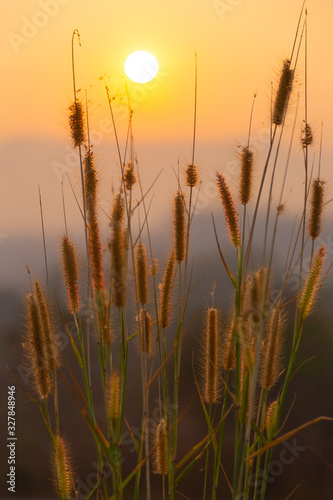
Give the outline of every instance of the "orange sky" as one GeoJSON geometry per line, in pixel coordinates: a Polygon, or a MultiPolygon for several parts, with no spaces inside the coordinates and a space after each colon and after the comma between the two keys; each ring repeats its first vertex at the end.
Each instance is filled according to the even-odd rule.
{"type": "MultiPolygon", "coordinates": [[[[232,134],[237,136],[247,125],[252,93],[258,90],[257,121],[267,118],[260,113],[267,108],[268,85],[281,58],[290,53],[301,1],[275,0],[190,0],[162,2],[128,0],[121,2],[82,0],[17,0],[6,4],[1,21],[3,35],[1,49],[2,73],[2,112],[6,119],[2,120],[1,135],[36,134],[64,137],[65,110],[72,97],[70,38],[73,29],[78,28],[81,34],[82,47],[76,50],[77,61],[78,85],[89,90],[90,97],[95,104],[105,105],[104,89],[98,78],[106,73],[119,83],[124,74],[123,65],[127,55],[136,50],[145,49],[154,53],[160,62],[160,74],[154,85],[138,89],[136,84],[129,86],[136,112],[136,136],[141,139],[152,133],[157,138],[191,138],[193,71],[194,48],[198,53],[199,75],[199,96],[198,133],[213,140],[232,134]]],[[[333,84],[333,75],[327,51],[333,44],[331,25],[333,17],[333,4],[328,0],[314,1],[309,1],[309,108],[314,120],[324,121],[328,133],[332,128],[332,107],[327,103],[333,84]]]]}
{"type": "MultiPolygon", "coordinates": [[[[104,0],[17,0],[6,3],[0,22],[3,35],[0,49],[2,91],[0,96],[2,120],[0,126],[2,155],[1,170],[1,207],[9,214],[0,231],[37,229],[39,224],[37,186],[40,181],[51,226],[61,227],[60,208],[60,184],[53,167],[59,163],[69,165],[71,146],[68,136],[67,109],[72,100],[71,49],[71,35],[74,27],[80,30],[82,47],[75,46],[78,87],[88,90],[91,113],[91,126],[95,139],[95,151],[106,180],[102,199],[110,199],[110,180],[105,172],[110,164],[114,165],[115,146],[112,133],[105,128],[109,118],[102,75],[108,75],[112,92],[123,92],[124,60],[134,50],[149,50],[156,56],[160,65],[160,73],[154,81],[146,85],[133,84],[127,78],[134,114],[134,131],[137,149],[144,167],[143,177],[147,184],[155,173],[165,168],[156,190],[165,209],[171,198],[176,183],[170,166],[176,167],[178,158],[182,167],[190,160],[193,120],[193,95],[194,51],[198,52],[198,99],[197,158],[205,183],[209,182],[214,172],[234,160],[237,147],[246,137],[253,92],[258,93],[253,122],[253,138],[263,148],[258,153],[258,169],[264,159],[268,125],[270,81],[275,80],[282,59],[290,54],[302,0],[191,0],[160,2],[150,0],[115,2],[104,0]]],[[[324,122],[323,157],[323,172],[328,178],[333,154],[330,138],[333,132],[332,94],[333,74],[329,51],[333,46],[333,3],[329,0],[309,1],[309,119],[314,127],[318,149],[321,120],[324,122]]],[[[120,106],[116,114],[119,136],[123,146],[127,125],[127,109],[120,106]]],[[[303,100],[304,58],[302,53],[299,64],[293,108],[299,91],[303,100]]],[[[79,182],[78,170],[68,165],[74,184],[79,182]]],[[[286,202],[294,201],[293,187],[286,193],[286,202]]],[[[298,142],[294,149],[296,157],[302,160],[298,142]]],[[[299,184],[297,175],[293,179],[296,191],[299,184]]]]}

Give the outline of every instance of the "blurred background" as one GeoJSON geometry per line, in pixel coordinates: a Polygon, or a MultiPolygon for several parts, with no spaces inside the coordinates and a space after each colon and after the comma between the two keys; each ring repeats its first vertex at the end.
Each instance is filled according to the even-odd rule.
{"type": "MultiPolygon", "coordinates": [[[[128,117],[124,79],[127,83],[134,114],[133,120],[135,145],[144,191],[157,179],[148,197],[153,206],[149,215],[154,255],[159,259],[160,279],[172,242],[172,199],[177,187],[176,171],[183,182],[186,164],[191,161],[192,149],[194,90],[194,52],[198,57],[198,108],[196,160],[202,181],[192,231],[190,252],[193,259],[193,283],[200,282],[192,293],[187,316],[188,331],[184,339],[180,414],[190,406],[180,425],[180,457],[206,434],[207,430],[194,381],[192,358],[197,371],[199,354],[198,341],[202,326],[202,314],[210,302],[210,292],[216,284],[216,300],[226,323],[232,308],[232,291],[217,251],[211,219],[214,212],[222,247],[233,270],[236,259],[229,242],[215,185],[215,172],[223,172],[236,198],[239,178],[239,149],[246,144],[253,94],[257,93],[252,126],[251,145],[255,152],[255,195],[269,145],[271,81],[276,86],[282,59],[290,55],[302,2],[282,0],[171,1],[162,5],[148,0],[119,2],[83,0],[18,0],[5,5],[0,22],[3,35],[0,48],[1,79],[0,208],[0,383],[1,404],[0,497],[6,498],[7,449],[6,444],[7,386],[13,384],[6,367],[23,383],[22,336],[25,330],[24,303],[29,287],[26,264],[33,275],[46,284],[39,206],[38,187],[42,197],[51,288],[57,296],[65,315],[64,287],[60,267],[60,242],[64,229],[62,210],[62,185],[64,190],[70,236],[78,246],[84,268],[83,224],[69,180],[80,202],[80,178],[78,157],[70,142],[67,110],[73,99],[71,64],[71,38],[73,29],[79,29],[82,47],[75,42],[77,87],[87,93],[92,141],[100,177],[100,213],[106,270],[109,265],[108,245],[110,212],[114,192],[119,189],[120,176],[115,141],[107,106],[105,82],[114,98],[115,117],[122,151],[125,145],[128,117]],[[136,50],[150,50],[159,60],[160,72],[150,84],[135,84],[125,77],[123,68],[126,57],[136,50]]],[[[327,270],[332,260],[333,246],[332,187],[333,71],[327,60],[328,48],[333,46],[331,26],[333,6],[329,0],[308,0],[308,114],[315,140],[309,158],[317,173],[319,159],[321,122],[323,126],[321,174],[325,182],[326,202],[323,230],[316,245],[325,244],[327,251],[327,270]]],[[[329,272],[314,312],[309,318],[303,335],[298,364],[308,360],[293,379],[286,408],[293,407],[285,427],[286,432],[320,415],[333,416],[332,376],[333,314],[331,303],[333,288],[332,276],[329,272]]],[[[274,477],[269,487],[268,499],[283,500],[299,485],[292,499],[330,499],[333,489],[333,424],[322,421],[297,436],[297,445],[302,448],[295,460],[274,477]]],[[[284,199],[285,207],[279,225],[274,265],[274,288],[281,283],[288,246],[295,220],[299,222],[303,201],[303,154],[300,141],[304,107],[304,46],[299,59],[294,90],[277,169],[273,206],[277,204],[298,101],[299,107],[284,199]]],[[[17,498],[55,498],[50,483],[50,444],[39,410],[17,386],[16,396],[17,422],[17,498]]],[[[80,414],[64,385],[60,382],[61,425],[72,446],[77,472],[79,493],[85,498],[94,474],[94,445],[80,414]]],[[[134,347],[130,352],[127,417],[132,429],[138,428],[141,417],[138,351],[134,347]]],[[[204,460],[179,487],[179,498],[201,499],[204,473],[204,460]]],[[[227,424],[223,463],[229,478],[232,470],[233,420],[231,415],[227,424]]],[[[261,248],[264,219],[260,212],[255,236],[254,269],[261,248]]],[[[130,471],[137,460],[128,439],[124,441],[125,471],[130,471]]],[[[75,362],[68,340],[64,342],[63,357],[73,366],[75,362]]],[[[66,340],[62,323],[55,309],[57,332],[66,340]]],[[[93,372],[98,402],[99,368],[96,362],[93,372]]],[[[129,329],[135,329],[135,310],[128,311],[129,329]]],[[[159,406],[156,388],[151,393],[152,411],[159,406]]],[[[295,280],[291,281],[285,299],[295,296],[295,280]]],[[[154,488],[160,492],[160,478],[153,477],[154,488]]],[[[266,207],[267,195],[264,191],[262,207],[266,207]]],[[[226,485],[222,498],[229,498],[226,485]]],[[[274,452],[277,460],[282,446],[274,452]]],[[[253,213],[253,200],[248,215],[253,213]]],[[[286,354],[290,335],[286,339],[286,354]]]]}

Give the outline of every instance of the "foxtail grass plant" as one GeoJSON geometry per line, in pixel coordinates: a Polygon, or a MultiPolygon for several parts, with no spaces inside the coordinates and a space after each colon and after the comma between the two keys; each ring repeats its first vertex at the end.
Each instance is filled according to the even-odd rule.
{"type": "MultiPolygon", "coordinates": [[[[57,289],[54,298],[48,285],[45,292],[41,281],[35,279],[26,298],[27,326],[23,345],[32,387],[31,398],[39,407],[51,440],[53,480],[56,492],[61,499],[77,497],[75,486],[77,475],[66,440],[63,436],[62,401],[58,396],[61,378],[61,390],[68,391],[85,423],[97,448],[92,460],[97,460],[97,478],[86,498],[127,499],[131,488],[134,500],[159,498],[175,500],[177,493],[188,498],[183,480],[203,469],[202,499],[262,500],[269,497],[268,473],[276,444],[285,439],[282,430],[286,417],[287,396],[292,378],[301,376],[296,367],[307,318],[314,308],[327,273],[328,251],[319,242],[325,206],[326,191],[319,167],[314,179],[308,169],[310,147],[314,144],[313,131],[308,122],[306,97],[301,139],[305,184],[303,206],[290,241],[282,279],[275,275],[274,253],[279,237],[279,221],[284,215],[284,193],[299,104],[296,109],[281,189],[278,193],[274,225],[270,223],[277,188],[274,179],[284,138],[290,132],[286,124],[293,110],[289,96],[297,91],[296,70],[304,48],[306,89],[307,85],[307,19],[303,3],[290,57],[283,60],[271,103],[271,133],[266,157],[256,155],[251,143],[252,118],[256,93],[252,104],[248,137],[238,156],[239,175],[237,186],[223,169],[216,174],[216,199],[220,216],[213,215],[212,248],[221,258],[221,269],[217,269],[210,306],[196,312],[203,317],[203,328],[200,334],[200,354],[194,353],[194,380],[207,429],[205,437],[193,431],[193,443],[185,452],[179,448],[179,423],[188,418],[182,399],[181,383],[183,379],[182,351],[188,350],[183,337],[197,332],[188,310],[195,285],[190,262],[195,251],[190,244],[193,218],[200,189],[199,169],[195,162],[197,90],[197,57],[195,53],[195,85],[192,157],[182,173],[176,175],[170,231],[171,248],[161,258],[158,266],[151,232],[149,195],[157,179],[146,189],[141,183],[140,166],[134,150],[133,112],[127,87],[129,118],[123,152],[111,88],[106,86],[107,102],[116,141],[118,174],[113,181],[115,189],[106,232],[100,220],[100,179],[90,139],[88,106],[84,107],[76,86],[74,58],[74,40],[80,42],[78,30],[73,31],[72,54],[74,101],[69,107],[70,139],[80,156],[81,192],[76,196],[82,216],[86,251],[74,244],[68,231],[64,199],[65,228],[61,242],[62,272],[67,298],[66,314],[57,289]],[[135,377],[142,385],[142,417],[138,432],[133,433],[129,407],[128,373],[133,364],[129,352],[136,343],[140,362],[135,367],[135,377]],[[56,317],[66,330],[77,366],[75,371],[56,339],[56,317]],[[258,213],[267,187],[268,197],[263,241],[256,239],[258,213]],[[132,443],[136,464],[130,469],[125,455],[123,435],[126,431],[132,443]],[[224,430],[226,419],[234,425],[227,439],[233,441],[233,456],[226,454],[224,430]],[[215,296],[221,289],[228,289],[230,300],[218,307],[214,304],[215,296]],[[253,241],[262,245],[262,258],[257,262],[253,241]],[[227,476],[225,463],[233,464],[232,478],[227,476]],[[154,412],[152,391],[160,395],[154,412]],[[226,259],[225,249],[229,244],[233,253],[226,259]],[[198,383],[197,365],[201,370],[198,383]],[[304,267],[309,256],[309,268],[304,267]]],[[[78,436],[72,435],[70,442],[74,450],[78,436]]],[[[292,436],[314,420],[287,434],[292,436]]]]}

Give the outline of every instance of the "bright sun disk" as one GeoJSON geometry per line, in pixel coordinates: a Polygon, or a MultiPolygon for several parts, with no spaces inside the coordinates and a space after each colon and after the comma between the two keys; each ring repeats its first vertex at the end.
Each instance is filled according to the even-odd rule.
{"type": "Polygon", "coordinates": [[[137,83],[146,83],[152,80],[157,74],[159,67],[158,62],[154,55],[148,52],[144,51],[137,51],[133,53],[126,59],[124,67],[126,75],[133,81],[137,83]]]}

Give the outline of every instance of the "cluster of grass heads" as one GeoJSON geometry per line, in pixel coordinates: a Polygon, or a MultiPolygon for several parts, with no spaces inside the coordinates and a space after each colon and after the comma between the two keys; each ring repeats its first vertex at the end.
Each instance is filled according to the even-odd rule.
{"type": "MultiPolygon", "coordinates": [[[[129,124],[125,152],[121,155],[109,89],[105,88],[113,122],[121,172],[121,184],[114,198],[110,221],[109,252],[111,263],[111,276],[105,276],[97,204],[99,183],[84,107],[75,86],[74,55],[73,60],[74,102],[69,108],[72,145],[79,150],[82,182],[82,213],[87,253],[86,260],[88,284],[83,289],[91,312],[88,322],[82,306],[76,248],[68,233],[65,216],[65,233],[62,239],[63,273],[68,295],[68,308],[75,323],[76,336],[72,335],[64,322],[82,377],[79,381],[62,358],[55,331],[49,290],[45,295],[39,282],[35,281],[27,298],[28,329],[24,346],[33,384],[38,397],[31,396],[40,409],[52,441],[54,481],[59,498],[68,499],[75,495],[75,475],[68,446],[61,432],[57,379],[61,377],[94,438],[99,467],[97,484],[86,498],[123,499],[128,483],[134,484],[134,499],[151,498],[151,472],[161,476],[160,498],[174,499],[183,479],[206,459],[204,481],[200,495],[204,498],[221,498],[225,418],[233,419],[235,427],[234,477],[227,481],[232,499],[265,499],[269,467],[274,447],[301,429],[283,435],[281,431],[287,392],[293,375],[305,321],[312,308],[324,278],[325,247],[315,245],[320,231],[324,197],[324,181],[308,169],[308,151],[313,139],[305,108],[304,127],[301,144],[304,155],[304,209],[292,238],[281,288],[272,292],[272,270],[277,228],[283,209],[283,195],[290,158],[286,162],[284,180],[275,214],[271,202],[276,168],[298,60],[303,42],[307,43],[306,14],[302,9],[291,57],[284,60],[272,105],[271,138],[256,198],[252,180],[255,162],[250,135],[240,154],[239,199],[243,210],[241,222],[234,199],[223,172],[216,176],[216,196],[220,197],[237,265],[237,275],[232,273],[220,245],[214,220],[212,231],[212,246],[218,250],[234,295],[234,307],[229,325],[222,323],[212,294],[212,302],[204,314],[204,325],[201,336],[201,372],[194,376],[207,425],[207,435],[180,458],[178,451],[178,424],[184,415],[179,413],[179,394],[183,337],[190,325],[185,315],[193,286],[189,262],[191,225],[195,211],[195,201],[200,185],[195,159],[195,112],[192,162],[185,168],[184,183],[178,175],[173,208],[173,247],[162,270],[158,270],[151,239],[147,197],[141,184],[139,164],[135,161],[132,128],[132,113],[129,102],[129,124]],[[128,349],[136,341],[141,364],[142,402],[141,435],[134,436],[126,419],[125,395],[127,391],[128,349]],[[256,221],[265,183],[269,186],[262,260],[250,268],[256,221]],[[122,434],[128,428],[137,454],[137,466],[124,477],[122,461],[122,434]],[[105,409],[103,420],[98,422],[91,365],[99,362],[105,409]],[[160,417],[153,429],[148,425],[150,413],[150,389],[156,385],[161,393],[160,417]],[[134,303],[129,305],[128,278],[134,276],[136,331],[131,332],[129,326],[134,303]],[[297,274],[298,290],[291,301],[286,302],[286,290],[289,280],[297,274]],[[290,351],[281,359],[288,325],[293,334],[290,351]],[[303,269],[309,240],[311,263],[305,280],[303,269]],[[98,360],[91,358],[91,343],[98,345],[98,360]],[[254,198],[255,204],[252,216],[248,218],[247,207],[254,198]],[[140,197],[138,201],[133,196],[134,185],[139,187],[140,197]],[[104,476],[106,465],[112,470],[111,479],[104,476]],[[272,163],[270,185],[266,175],[272,163]]],[[[291,149],[295,129],[294,125],[290,140],[291,149]]],[[[195,77],[195,107],[197,81],[195,77]]]]}

